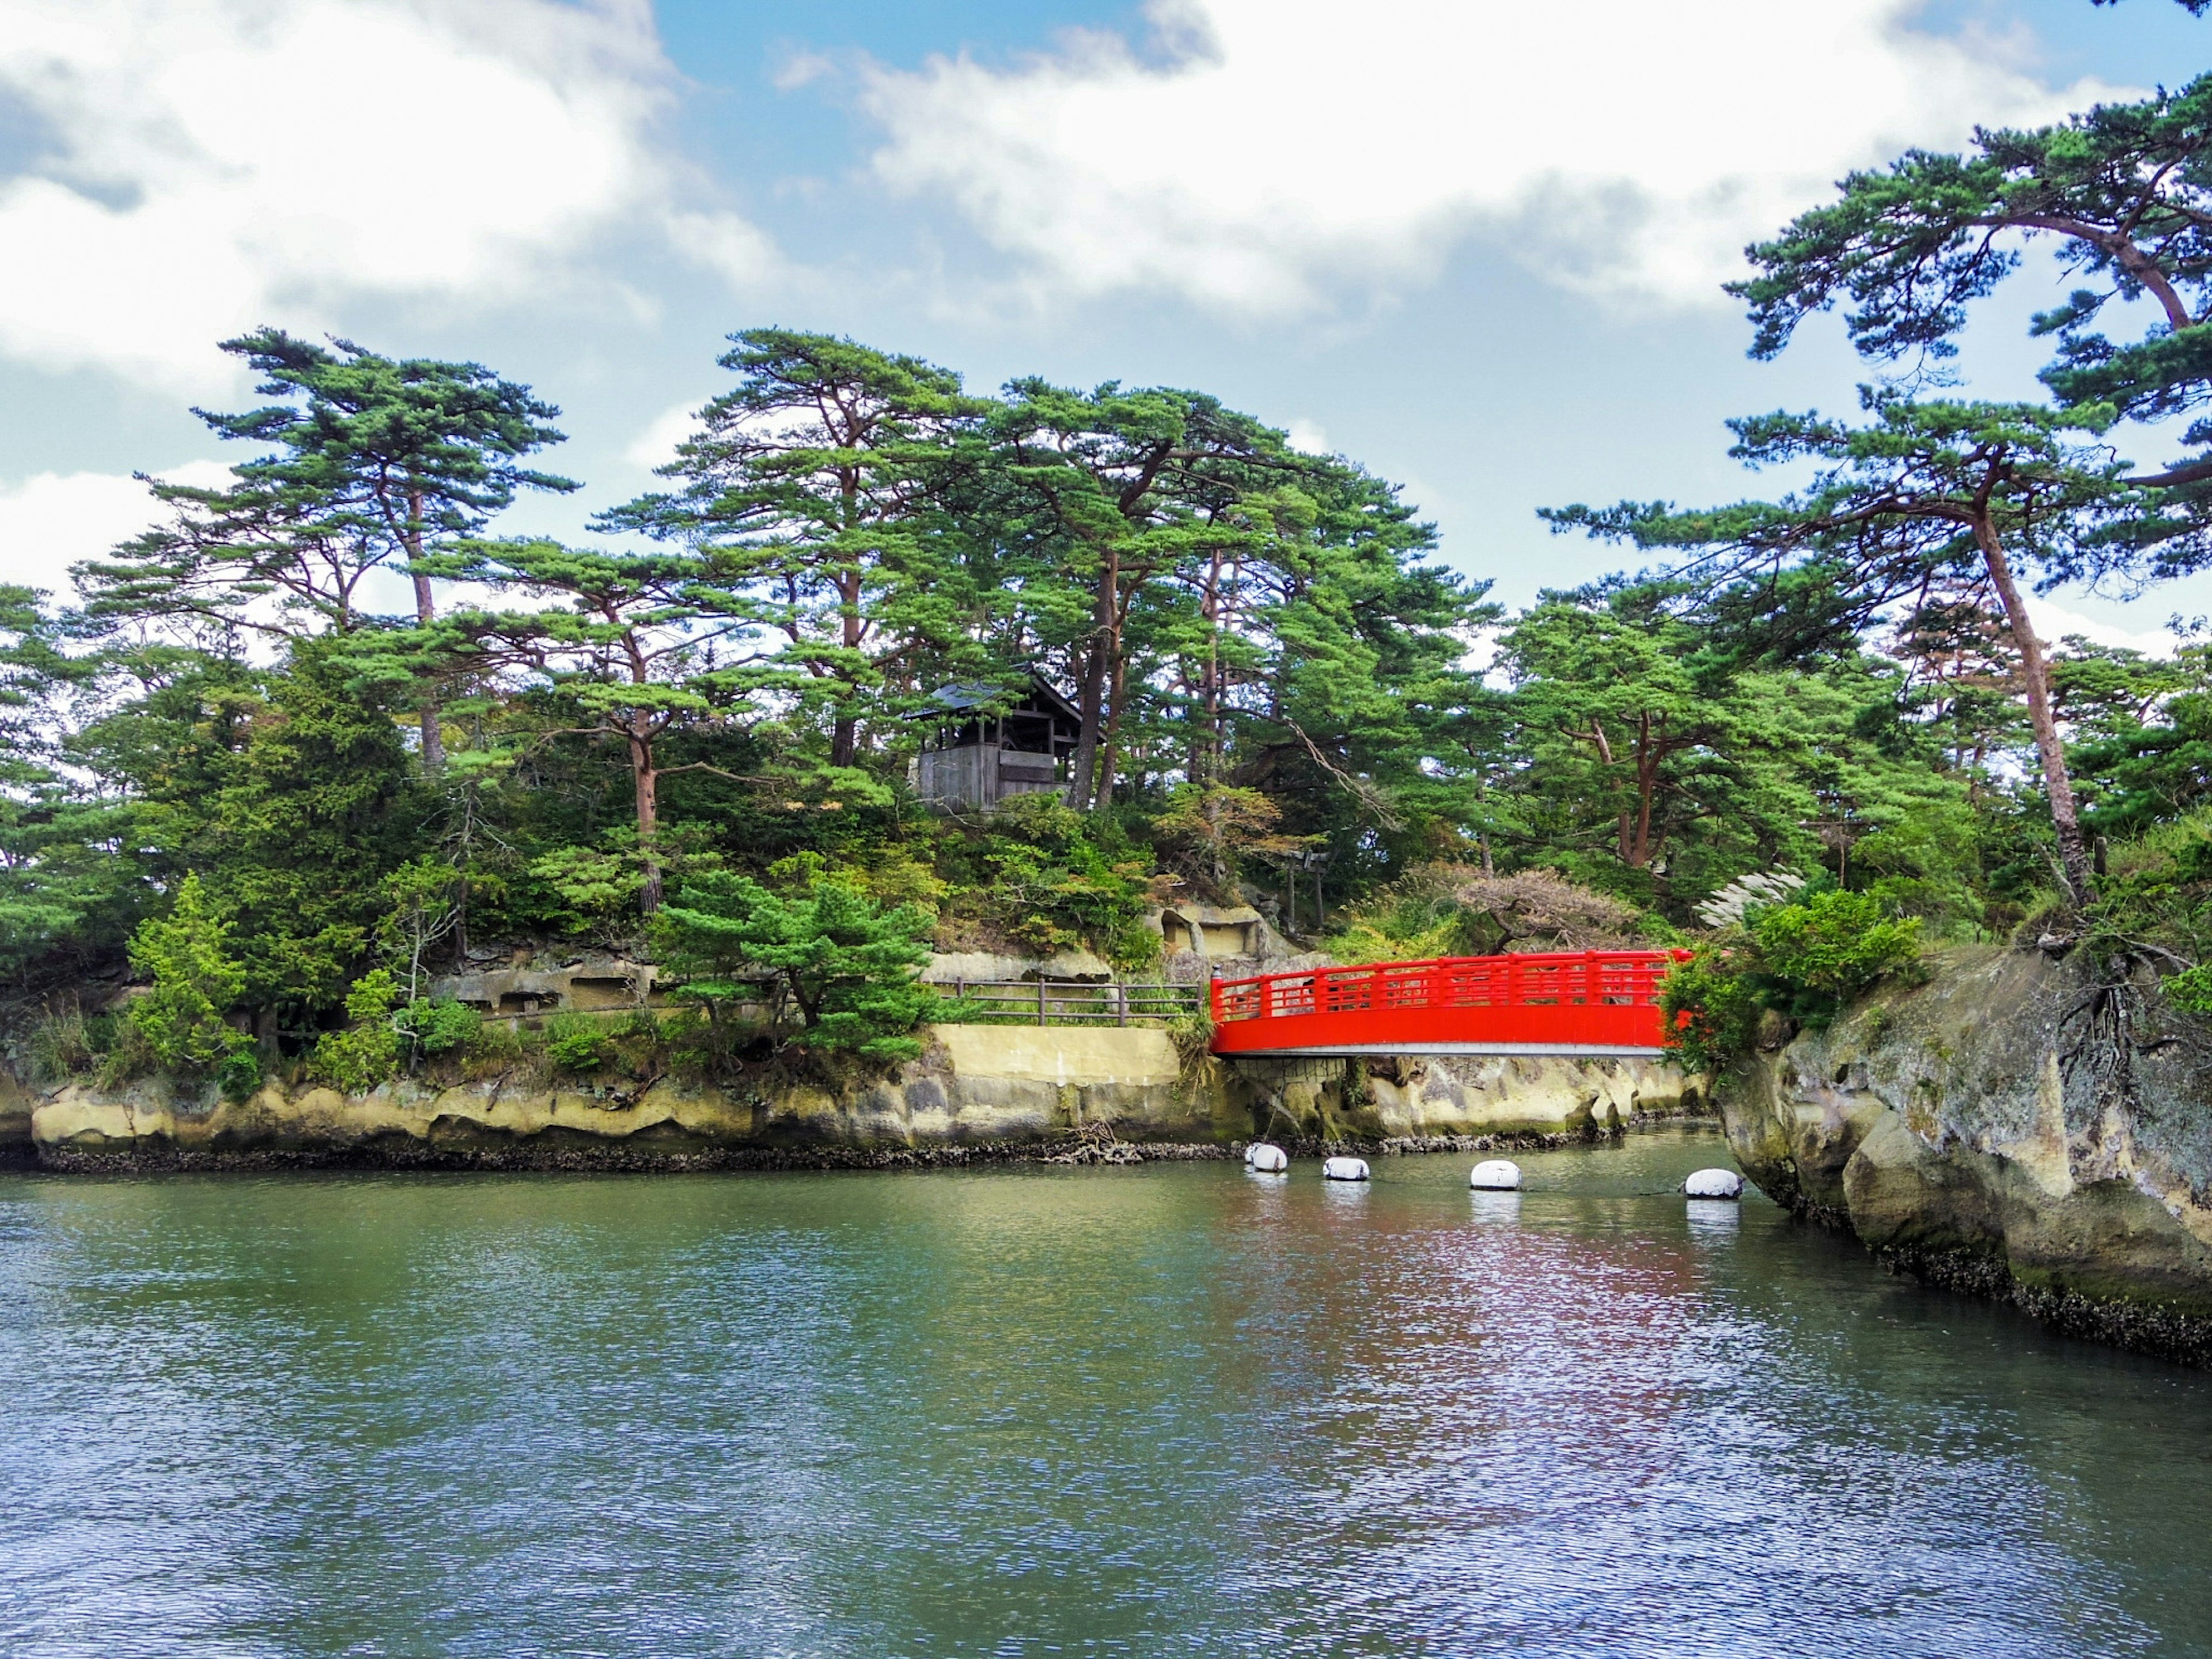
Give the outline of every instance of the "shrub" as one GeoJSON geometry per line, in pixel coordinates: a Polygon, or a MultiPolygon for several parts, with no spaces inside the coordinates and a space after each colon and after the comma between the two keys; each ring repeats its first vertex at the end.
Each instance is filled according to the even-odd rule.
{"type": "Polygon", "coordinates": [[[2163,981],[2162,988],[2168,1000],[2185,1012],[2202,1016],[2212,1014],[2212,963],[2197,965],[2171,975],[2163,981]]]}
{"type": "Polygon", "coordinates": [[[581,1014],[568,1012],[555,1015],[546,1024],[545,1052],[549,1060],[556,1070],[574,1073],[595,1072],[605,1063],[609,1041],[608,1034],[599,1024],[581,1014]]]}
{"type": "Polygon", "coordinates": [[[1895,918],[1872,894],[1833,890],[1757,913],[1749,927],[1769,974],[1814,996],[1832,999],[1834,1007],[1848,1002],[1885,978],[1911,974],[1919,965],[1919,920],[1895,918]]]}
{"type": "Polygon", "coordinates": [[[396,1029],[422,1053],[434,1057],[458,1052],[471,1046],[477,1039],[483,1022],[474,1010],[449,997],[420,1000],[400,1011],[395,1018],[396,1029]]]}
{"type": "Polygon", "coordinates": [[[1765,1006],[1745,965],[1749,951],[1741,942],[1699,950],[1688,962],[1677,963],[1668,973],[1662,988],[1661,1006],[1671,1046],[1690,1066],[1701,1071],[1717,1070],[1753,1049],[1765,1006]]]}
{"type": "Polygon", "coordinates": [[[225,951],[231,927],[208,913],[197,873],[185,876],[168,915],[143,923],[128,945],[132,968],[152,977],[151,989],[131,1006],[131,1021],[156,1063],[171,1070],[208,1071],[251,1040],[226,1023],[224,1016],[244,987],[245,969],[225,951]]]}
{"type": "Polygon", "coordinates": [[[656,918],[653,934],[678,994],[706,1007],[714,1024],[728,1003],[750,998],[764,982],[800,1017],[800,1046],[886,1060],[913,1058],[921,1045],[908,1035],[937,1006],[934,991],[916,982],[915,971],[928,960],[932,917],[917,905],[888,908],[849,883],[805,866],[790,872],[805,885],[798,895],[779,895],[744,877],[709,872],[691,879],[656,918]]]}
{"type": "Polygon", "coordinates": [[[225,1098],[234,1103],[241,1103],[248,1099],[260,1088],[263,1079],[263,1069],[258,1054],[254,1048],[243,1046],[234,1048],[218,1063],[215,1073],[217,1087],[225,1098]]]}
{"type": "Polygon", "coordinates": [[[1806,1025],[1825,1025],[1847,1004],[1886,979],[1917,983],[1924,975],[1919,951],[1919,921],[1891,916],[1879,900],[1868,894],[1833,890],[1755,912],[1746,925],[1731,927],[1668,974],[1662,991],[1662,1008],[1670,1033],[1669,1042],[1691,1066],[1714,1070],[1752,1052],[1763,1016],[1774,1011],[1806,1025]]]}
{"type": "Polygon", "coordinates": [[[945,908],[956,933],[964,922],[988,937],[1041,955],[1084,945],[1094,945],[1126,969],[1144,968],[1158,959],[1158,942],[1142,925],[1151,890],[1152,863],[1127,842],[1112,820],[1073,811],[1052,795],[1038,793],[1005,801],[981,828],[947,848],[956,867],[957,895],[945,908]]]}
{"type": "Polygon", "coordinates": [[[364,1093],[390,1081],[398,1073],[404,1049],[403,1039],[392,1013],[398,990],[391,970],[380,968],[356,981],[344,1000],[348,1025],[341,1030],[326,1033],[319,1041],[310,1060],[310,1070],[329,1085],[348,1093],[364,1093]]]}

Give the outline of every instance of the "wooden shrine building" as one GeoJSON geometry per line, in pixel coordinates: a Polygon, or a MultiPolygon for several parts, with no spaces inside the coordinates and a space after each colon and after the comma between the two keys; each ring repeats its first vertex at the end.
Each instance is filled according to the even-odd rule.
{"type": "Polygon", "coordinates": [[[1031,671],[1025,687],[1009,688],[988,684],[951,684],[938,689],[920,717],[934,722],[914,769],[913,781],[923,800],[951,809],[988,810],[1011,795],[1064,792],[1068,781],[1068,763],[1080,736],[1080,712],[1043,677],[1031,671]]]}

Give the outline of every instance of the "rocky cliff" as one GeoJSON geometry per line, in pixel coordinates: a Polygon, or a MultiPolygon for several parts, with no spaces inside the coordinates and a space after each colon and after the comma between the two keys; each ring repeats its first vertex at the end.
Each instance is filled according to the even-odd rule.
{"type": "Polygon", "coordinates": [[[1717,1091],[1729,1139],[1748,1175],[1772,1196],[1806,1216],[1846,1227],[1891,1265],[1944,1284],[2007,1297],[2064,1329],[2202,1364],[2212,1363],[2212,1035],[2163,1006],[2148,975],[2117,976],[2082,958],[1994,947],[1947,954],[1929,985],[1877,995],[1825,1030],[1806,1032],[1737,1069],[1717,1091]]]}
{"type": "Polygon", "coordinates": [[[742,1091],[684,1088],[667,1080],[629,1088],[494,1079],[440,1090],[402,1082],[360,1096],[268,1086],[243,1103],[177,1094],[154,1082],[106,1092],[80,1084],[39,1097],[0,1092],[0,1148],[55,1170],[347,1164],[444,1166],[650,1168],[959,1161],[983,1156],[1095,1152],[1110,1144],[1121,1157],[1218,1153],[1262,1133],[1292,1141],[1413,1142],[1445,1137],[1595,1135],[1698,1106],[1699,1091],[1668,1066],[1614,1060],[1463,1060],[1186,1062],[1164,1029],[950,1025],[930,1028],[925,1055],[887,1075],[860,1076],[836,1087],[788,1082],[742,1091]]]}

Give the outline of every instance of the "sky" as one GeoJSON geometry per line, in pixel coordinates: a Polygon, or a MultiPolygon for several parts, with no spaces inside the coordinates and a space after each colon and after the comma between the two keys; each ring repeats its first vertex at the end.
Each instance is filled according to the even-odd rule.
{"type": "MultiPolygon", "coordinates": [[[[1574,501],[1726,500],[1764,488],[1727,459],[1726,417],[1779,407],[1847,409],[1865,373],[1826,319],[1775,362],[1751,362],[1741,308],[1721,292],[1746,243],[1825,198],[1844,170],[2188,79],[2212,64],[2212,27],[2166,0],[0,0],[0,579],[65,590],[67,568],[146,525],[152,507],[133,473],[211,483],[239,457],[191,413],[249,406],[253,389],[215,343],[263,322],[403,355],[482,361],[561,406],[568,441],[545,461],[586,488],[518,506],[505,527],[576,536],[592,513],[646,489],[695,409],[728,383],[714,362],[732,331],[770,324],[835,332],[940,362],[985,390],[1016,375],[1196,387],[1395,482],[1439,531],[1441,556],[1514,605],[1620,566],[1617,550],[1548,534],[1534,510],[1574,501]]],[[[2039,268],[1977,315],[1962,363],[1978,395],[2038,396],[2025,317],[2050,299],[2039,268]]],[[[2212,611],[2211,575],[2134,599],[2067,592],[2045,601],[2045,628],[2154,647],[2169,615],[2212,611]]],[[[2142,460],[2162,458],[2160,434],[2133,434],[2142,460]]]]}

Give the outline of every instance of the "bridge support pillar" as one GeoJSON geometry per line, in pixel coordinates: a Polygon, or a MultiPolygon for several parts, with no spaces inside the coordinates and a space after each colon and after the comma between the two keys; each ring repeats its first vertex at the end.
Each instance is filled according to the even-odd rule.
{"type": "Polygon", "coordinates": [[[1224,1062],[1252,1115],[1254,1136],[1321,1141],[1373,1137],[1379,1127],[1356,1121],[1361,1099],[1358,1062],[1339,1057],[1224,1056],[1224,1062]]]}

